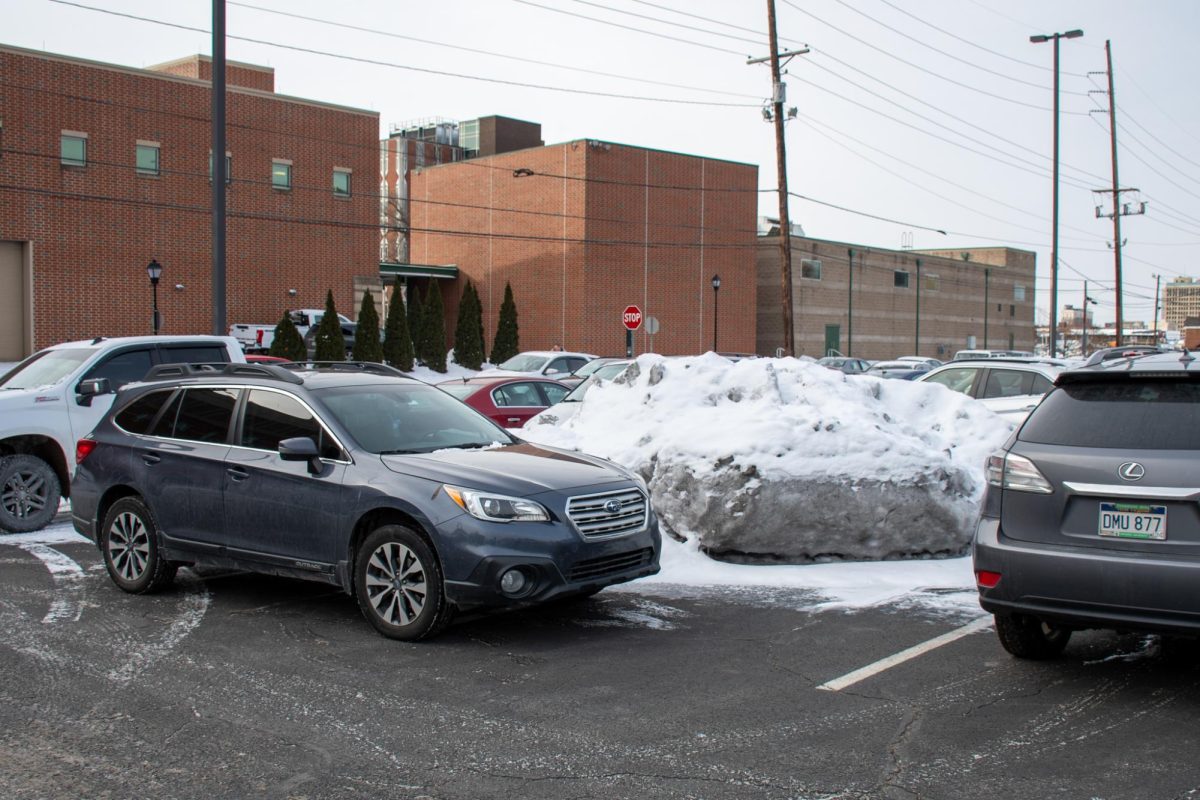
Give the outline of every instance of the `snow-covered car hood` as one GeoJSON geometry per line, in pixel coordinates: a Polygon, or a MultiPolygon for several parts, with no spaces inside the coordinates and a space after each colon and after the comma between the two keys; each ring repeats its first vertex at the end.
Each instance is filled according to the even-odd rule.
{"type": "Polygon", "coordinates": [[[617,481],[627,481],[632,479],[622,468],[602,459],[578,453],[523,443],[517,445],[484,449],[461,450],[449,449],[430,453],[381,456],[383,464],[392,471],[458,486],[521,496],[617,481]]]}

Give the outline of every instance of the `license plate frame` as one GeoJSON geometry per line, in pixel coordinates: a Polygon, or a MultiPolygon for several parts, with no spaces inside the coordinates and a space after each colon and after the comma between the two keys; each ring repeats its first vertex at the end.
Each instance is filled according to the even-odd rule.
{"type": "Polygon", "coordinates": [[[1099,507],[1097,532],[1100,537],[1111,538],[1156,541],[1164,541],[1167,537],[1167,509],[1165,505],[1144,503],[1101,502],[1099,507]]]}

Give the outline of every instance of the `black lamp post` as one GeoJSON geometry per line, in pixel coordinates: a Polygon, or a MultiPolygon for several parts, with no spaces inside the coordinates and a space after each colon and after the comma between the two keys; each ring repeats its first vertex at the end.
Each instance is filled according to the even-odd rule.
{"type": "Polygon", "coordinates": [[[721,280],[719,274],[714,274],[711,280],[711,283],[714,293],[713,328],[713,351],[717,353],[717,337],[718,315],[718,307],[719,289],[721,284],[721,280]]]}
{"type": "Polygon", "coordinates": [[[152,323],[154,335],[158,335],[160,328],[160,316],[157,304],[157,288],[162,272],[162,267],[155,258],[145,267],[152,287],[152,302],[153,310],[152,323]]]}

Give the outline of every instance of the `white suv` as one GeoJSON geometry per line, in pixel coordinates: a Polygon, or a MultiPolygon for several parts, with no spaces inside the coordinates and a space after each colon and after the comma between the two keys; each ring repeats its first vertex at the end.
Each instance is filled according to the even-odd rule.
{"type": "Polygon", "coordinates": [[[26,532],[41,529],[55,517],[61,497],[70,495],[69,480],[74,471],[75,442],[92,430],[111,405],[117,388],[144,377],[152,366],[164,363],[222,363],[246,361],[234,338],[198,335],[103,338],[59,344],[33,354],[0,378],[0,530],[26,532]]]}
{"type": "Polygon", "coordinates": [[[916,380],[944,385],[948,388],[978,399],[996,413],[1014,422],[1020,422],[1037,406],[1044,394],[1050,390],[1056,377],[1066,366],[1064,362],[1046,359],[993,357],[976,360],[954,361],[932,370],[916,380]]]}

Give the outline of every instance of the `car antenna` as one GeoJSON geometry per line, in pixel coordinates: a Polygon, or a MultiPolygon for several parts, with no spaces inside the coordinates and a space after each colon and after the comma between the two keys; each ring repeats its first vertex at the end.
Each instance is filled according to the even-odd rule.
{"type": "Polygon", "coordinates": [[[104,341],[105,337],[103,336],[94,337],[91,343],[93,345],[99,344],[100,342],[104,341]]]}

